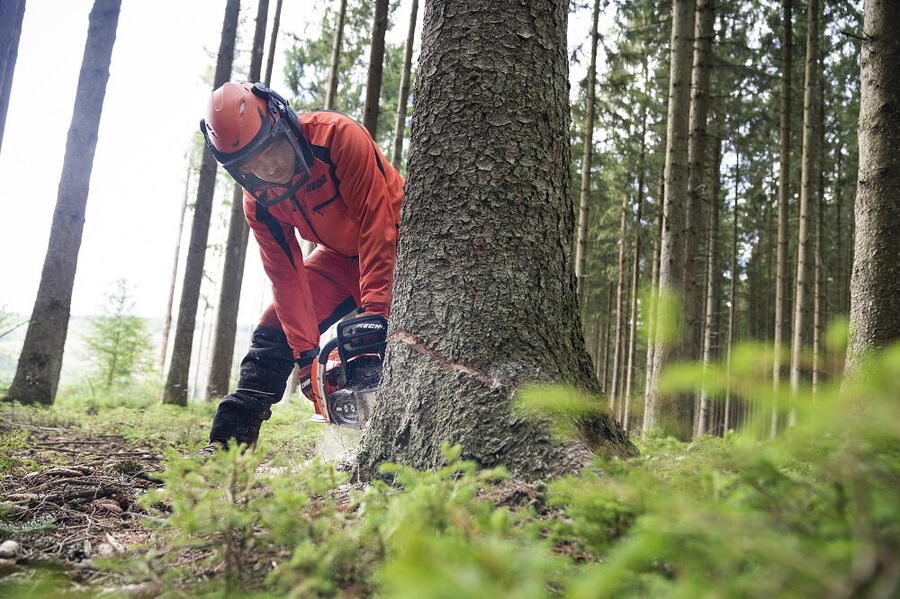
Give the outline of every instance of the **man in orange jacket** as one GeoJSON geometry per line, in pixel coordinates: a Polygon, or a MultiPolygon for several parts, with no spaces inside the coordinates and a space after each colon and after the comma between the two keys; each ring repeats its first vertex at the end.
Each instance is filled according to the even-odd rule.
{"type": "Polygon", "coordinates": [[[241,366],[237,388],[220,402],[210,433],[210,443],[223,445],[232,439],[244,444],[256,443],[261,423],[271,416],[270,405],[280,400],[295,363],[299,368],[301,387],[308,379],[312,362],[319,350],[319,334],[354,309],[366,317],[381,320],[384,335],[390,304],[397,235],[404,180],[386,159],[366,129],[346,115],[330,111],[296,114],[282,97],[260,84],[227,82],[212,93],[207,118],[201,122],[201,130],[214,157],[244,189],[243,211],[259,246],[264,268],[272,284],[274,303],[264,311],[241,366]],[[304,260],[294,233],[295,229],[303,239],[316,243],[316,249],[304,260]]]}

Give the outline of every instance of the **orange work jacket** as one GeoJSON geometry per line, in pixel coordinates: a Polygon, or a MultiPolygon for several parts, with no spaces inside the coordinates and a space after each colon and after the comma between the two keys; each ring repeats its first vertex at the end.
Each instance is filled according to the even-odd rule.
{"type": "Polygon", "coordinates": [[[275,309],[295,358],[307,358],[318,345],[319,337],[318,324],[298,242],[294,234],[295,229],[301,237],[347,257],[357,257],[359,262],[361,307],[365,312],[388,316],[392,290],[392,281],[404,180],[384,156],[365,128],[351,118],[337,112],[324,111],[299,114],[300,125],[314,159],[309,169],[309,179],[292,197],[267,208],[245,191],[243,208],[247,221],[258,243],[264,268],[272,284],[275,309]]]}

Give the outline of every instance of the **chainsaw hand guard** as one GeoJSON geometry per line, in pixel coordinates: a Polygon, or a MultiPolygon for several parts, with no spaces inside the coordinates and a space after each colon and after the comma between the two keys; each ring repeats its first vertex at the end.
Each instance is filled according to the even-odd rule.
{"type": "Polygon", "coordinates": [[[362,316],[347,320],[339,324],[337,330],[337,340],[340,359],[345,370],[348,387],[359,389],[377,386],[380,379],[381,367],[386,346],[387,328],[387,321],[384,316],[372,314],[362,316]]]}

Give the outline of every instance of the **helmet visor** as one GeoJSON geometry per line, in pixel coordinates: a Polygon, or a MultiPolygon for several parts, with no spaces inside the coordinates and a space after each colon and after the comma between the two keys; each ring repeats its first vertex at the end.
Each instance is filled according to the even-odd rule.
{"type": "Polygon", "coordinates": [[[214,153],[217,159],[231,176],[248,192],[265,206],[270,206],[289,197],[309,179],[309,172],[298,143],[296,136],[287,124],[284,118],[271,121],[271,127],[263,127],[254,139],[244,148],[232,154],[214,153]]]}

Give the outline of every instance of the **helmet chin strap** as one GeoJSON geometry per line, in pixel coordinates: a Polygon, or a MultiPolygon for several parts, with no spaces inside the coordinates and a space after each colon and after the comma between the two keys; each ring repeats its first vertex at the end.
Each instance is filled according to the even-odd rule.
{"type": "MultiPolygon", "coordinates": [[[[308,170],[307,173],[300,177],[296,183],[291,183],[287,186],[287,190],[283,193],[270,200],[266,199],[264,206],[270,207],[286,199],[292,198],[301,187],[307,183],[310,177],[308,170]]],[[[266,188],[263,193],[267,193],[270,188],[266,188]]],[[[257,202],[261,203],[257,197],[257,202]]]]}
{"type": "Polygon", "coordinates": [[[290,128],[294,133],[302,158],[305,162],[307,170],[313,165],[314,157],[311,148],[301,129],[298,116],[283,97],[260,82],[256,82],[251,88],[252,93],[262,99],[266,100],[270,113],[286,119],[290,128]]]}

